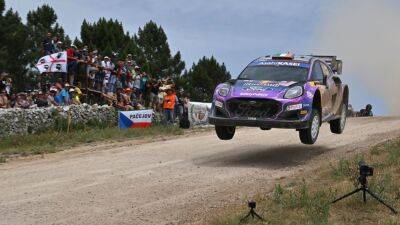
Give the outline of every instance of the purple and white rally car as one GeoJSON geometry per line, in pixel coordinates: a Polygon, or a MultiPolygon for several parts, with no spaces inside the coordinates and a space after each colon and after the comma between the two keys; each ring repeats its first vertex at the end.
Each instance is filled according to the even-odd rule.
{"type": "Polygon", "coordinates": [[[259,127],[263,130],[269,130],[273,128],[291,128],[298,130],[301,142],[305,144],[314,144],[317,139],[321,122],[329,122],[331,131],[337,134],[342,133],[345,126],[349,92],[348,86],[342,82],[338,75],[341,74],[342,66],[341,60],[337,60],[335,56],[318,56],[312,55],[298,56],[288,53],[274,56],[266,56],[255,59],[242,71],[238,78],[218,85],[215,90],[212,105],[212,112],[208,122],[214,125],[218,137],[223,140],[229,140],[233,138],[236,126],[244,126],[259,127]]]}

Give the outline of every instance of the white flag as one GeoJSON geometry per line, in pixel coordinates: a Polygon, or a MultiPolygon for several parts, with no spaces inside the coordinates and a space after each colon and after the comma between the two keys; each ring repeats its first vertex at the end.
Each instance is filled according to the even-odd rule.
{"type": "Polygon", "coordinates": [[[36,66],[40,72],[40,73],[49,72],[67,72],[67,51],[62,51],[64,52],[60,52],[49,55],[43,56],[45,57],[40,58],[36,66]]]}

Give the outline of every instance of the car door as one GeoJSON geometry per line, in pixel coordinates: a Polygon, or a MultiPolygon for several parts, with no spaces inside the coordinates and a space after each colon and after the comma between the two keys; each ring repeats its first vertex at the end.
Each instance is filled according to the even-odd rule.
{"type": "Polygon", "coordinates": [[[322,121],[324,121],[331,115],[332,101],[330,91],[326,84],[327,80],[326,76],[324,79],[324,74],[321,66],[321,62],[319,60],[315,60],[317,61],[314,61],[311,73],[311,81],[314,81],[319,90],[321,94],[322,121]]]}
{"type": "Polygon", "coordinates": [[[333,74],[329,68],[325,63],[321,63],[321,67],[325,78],[325,84],[327,88],[329,91],[330,96],[330,100],[329,104],[331,107],[331,109],[330,110],[332,115],[336,114],[336,113],[340,107],[340,102],[338,96],[339,91],[339,87],[338,87],[333,79],[333,74]]]}

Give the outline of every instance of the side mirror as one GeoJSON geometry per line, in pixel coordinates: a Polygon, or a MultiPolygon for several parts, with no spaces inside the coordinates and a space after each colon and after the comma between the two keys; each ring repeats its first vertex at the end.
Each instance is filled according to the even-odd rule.
{"type": "Polygon", "coordinates": [[[226,82],[231,83],[229,84],[234,85],[235,84],[237,80],[235,79],[231,79],[226,82]]]}
{"type": "Polygon", "coordinates": [[[337,74],[342,74],[342,60],[337,60],[336,71],[337,74]]]}

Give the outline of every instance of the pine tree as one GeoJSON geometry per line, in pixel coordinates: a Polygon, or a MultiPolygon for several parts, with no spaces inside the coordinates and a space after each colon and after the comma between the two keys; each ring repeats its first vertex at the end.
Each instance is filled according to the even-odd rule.
{"type": "Polygon", "coordinates": [[[210,102],[212,99],[214,88],[219,84],[231,79],[231,75],[226,69],[224,63],[220,64],[216,60],[213,56],[210,58],[203,57],[203,58],[199,60],[197,64],[193,64],[190,70],[185,73],[178,82],[190,95],[191,100],[195,101],[210,102]]]}
{"type": "Polygon", "coordinates": [[[60,41],[64,43],[64,47],[71,43],[69,37],[65,36],[64,30],[57,22],[57,16],[54,10],[51,6],[45,4],[34,10],[28,12],[27,17],[27,28],[29,33],[28,38],[31,46],[29,56],[31,64],[35,64],[37,59],[38,59],[43,55],[42,42],[45,37],[47,33],[51,33],[53,37],[54,36],[58,37],[60,41]]]}
{"type": "Polygon", "coordinates": [[[145,58],[149,66],[149,73],[153,75],[165,77],[166,76],[180,77],[181,73],[185,66],[184,62],[181,60],[180,51],[173,57],[171,56],[171,52],[167,41],[167,37],[162,27],[151,21],[146,23],[144,27],[139,29],[138,34],[135,39],[145,58]]]}
{"type": "Polygon", "coordinates": [[[27,28],[22,22],[17,12],[15,12],[11,9],[4,13],[5,7],[4,0],[0,0],[0,68],[1,70],[10,74],[13,80],[14,84],[14,88],[20,90],[24,88],[26,83],[27,77],[25,76],[27,71],[26,66],[29,60],[26,53],[28,52],[29,43],[26,38],[28,34],[27,28]]]}
{"type": "Polygon", "coordinates": [[[118,52],[121,59],[125,58],[127,54],[132,54],[135,60],[140,59],[141,62],[144,62],[143,57],[141,53],[139,48],[136,43],[133,36],[130,35],[129,32],[125,32],[122,23],[117,20],[107,20],[104,18],[100,18],[98,21],[91,24],[84,20],[81,26],[81,31],[80,35],[83,44],[88,46],[90,50],[98,49],[102,55],[106,55],[110,56],[112,52],[118,52]]]}

